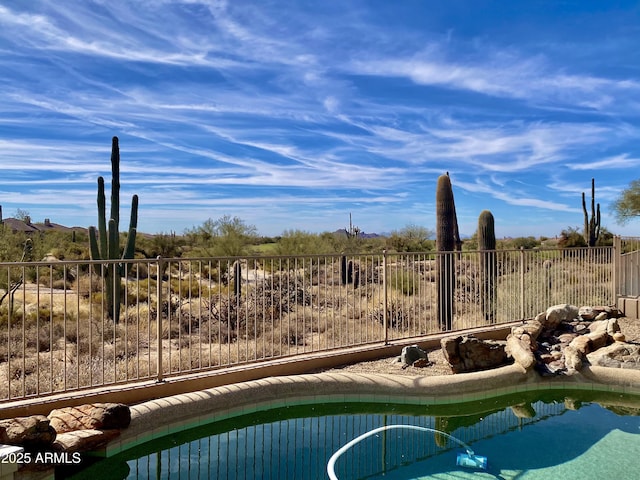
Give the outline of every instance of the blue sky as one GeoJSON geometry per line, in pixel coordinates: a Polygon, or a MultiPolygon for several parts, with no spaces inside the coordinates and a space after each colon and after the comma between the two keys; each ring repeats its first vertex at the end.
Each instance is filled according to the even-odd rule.
{"type": "Polygon", "coordinates": [[[596,179],[596,200],[601,203],[603,226],[620,235],[640,235],[640,220],[617,226],[609,205],[640,173],[640,9],[638,2],[597,1],[379,0],[276,1],[153,0],[139,1],[35,0],[1,0],[0,5],[0,200],[5,218],[26,210],[34,220],[84,226],[97,224],[96,187],[99,174],[110,183],[110,137],[121,138],[121,216],[126,224],[132,194],[140,197],[139,231],[177,233],[225,215],[238,216],[264,235],[277,235],[290,228],[320,233],[348,226],[349,214],[364,232],[388,232],[413,224],[435,229],[435,186],[439,175],[450,171],[461,233],[473,234],[481,210],[492,210],[498,236],[556,236],[563,228],[582,226],[581,192],[590,199],[591,177],[596,179]]]}

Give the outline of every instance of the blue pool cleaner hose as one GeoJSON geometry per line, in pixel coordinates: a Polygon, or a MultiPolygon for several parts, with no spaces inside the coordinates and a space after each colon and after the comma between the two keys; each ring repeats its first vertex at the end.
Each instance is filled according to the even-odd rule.
{"type": "Polygon", "coordinates": [[[476,456],[471,448],[463,442],[455,437],[445,432],[433,428],[410,425],[393,424],[376,428],[365,433],[355,438],[347,443],[335,452],[330,458],[327,464],[327,472],[330,480],[339,480],[335,473],[335,463],[339,457],[353,446],[362,440],[385,430],[398,429],[407,429],[441,434],[449,438],[463,447],[466,451],[467,455],[463,464],[457,462],[463,466],[471,466],[479,468],[486,469],[486,457],[476,456]]]}

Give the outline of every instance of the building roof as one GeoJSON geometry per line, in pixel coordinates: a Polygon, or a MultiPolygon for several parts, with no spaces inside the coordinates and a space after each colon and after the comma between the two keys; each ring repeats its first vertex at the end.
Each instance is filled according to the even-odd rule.
{"type": "Polygon", "coordinates": [[[30,223],[25,222],[25,221],[14,218],[7,218],[2,220],[2,224],[7,226],[14,232],[21,232],[30,233],[37,232],[40,230],[36,226],[30,223]]]}

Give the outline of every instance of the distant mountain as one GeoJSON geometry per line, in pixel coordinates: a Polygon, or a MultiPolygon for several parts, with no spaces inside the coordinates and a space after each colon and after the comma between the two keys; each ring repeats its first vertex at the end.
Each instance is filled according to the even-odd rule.
{"type": "MultiPolygon", "coordinates": [[[[375,233],[371,233],[359,232],[358,235],[359,238],[379,238],[387,236],[385,235],[375,233]]],[[[339,229],[332,233],[335,235],[341,236],[345,236],[346,237],[348,235],[347,230],[343,228],[344,229],[339,229]]]]}

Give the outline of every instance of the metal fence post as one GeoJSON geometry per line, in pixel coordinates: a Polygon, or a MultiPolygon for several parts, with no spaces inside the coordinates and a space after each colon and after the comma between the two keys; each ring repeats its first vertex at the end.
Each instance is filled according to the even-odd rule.
{"type": "Polygon", "coordinates": [[[157,315],[156,321],[157,323],[156,327],[157,331],[157,375],[156,382],[163,382],[163,367],[162,344],[162,319],[163,311],[162,288],[163,257],[157,255],[157,284],[156,289],[157,303],[156,307],[157,315]]]}
{"type": "Polygon", "coordinates": [[[618,306],[618,297],[627,293],[621,291],[620,272],[622,261],[621,257],[622,253],[622,244],[621,237],[616,235],[613,240],[612,265],[612,293],[615,306],[618,306]]]}
{"type": "Polygon", "coordinates": [[[525,319],[525,271],[526,267],[525,262],[525,256],[524,247],[520,247],[520,300],[521,298],[520,305],[520,319],[523,320],[525,319]]]}
{"type": "Polygon", "coordinates": [[[385,248],[383,251],[383,264],[382,262],[383,270],[383,321],[384,337],[384,341],[385,345],[388,344],[388,302],[387,279],[387,253],[385,248]]]}

